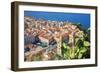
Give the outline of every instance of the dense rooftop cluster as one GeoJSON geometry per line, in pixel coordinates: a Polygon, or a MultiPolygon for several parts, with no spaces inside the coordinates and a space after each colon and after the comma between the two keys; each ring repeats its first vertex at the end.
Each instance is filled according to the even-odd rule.
{"type": "Polygon", "coordinates": [[[73,49],[75,46],[75,42],[76,42],[80,39],[74,40],[77,38],[82,38],[84,36],[84,32],[82,31],[78,28],[77,27],[77,26],[70,22],[54,21],[41,19],[37,19],[30,17],[24,17],[24,43],[25,61],[43,60],[53,60],[55,59],[54,55],[55,57],[55,54],[62,56],[62,49],[63,41],[65,45],[67,45],[73,49]]]}

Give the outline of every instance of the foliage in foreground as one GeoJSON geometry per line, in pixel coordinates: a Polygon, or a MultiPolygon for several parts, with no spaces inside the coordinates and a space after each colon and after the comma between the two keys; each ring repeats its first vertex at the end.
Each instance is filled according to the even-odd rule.
{"type": "Polygon", "coordinates": [[[63,60],[69,59],[67,60],[74,59],[83,59],[90,58],[90,30],[86,29],[88,30],[84,30],[84,34],[82,34],[83,36],[79,38],[75,38],[75,42],[74,47],[70,47],[67,43],[66,45],[66,42],[63,41],[62,44],[62,56],[58,55],[56,55],[56,58],[59,59],[65,59],[63,60]]]}

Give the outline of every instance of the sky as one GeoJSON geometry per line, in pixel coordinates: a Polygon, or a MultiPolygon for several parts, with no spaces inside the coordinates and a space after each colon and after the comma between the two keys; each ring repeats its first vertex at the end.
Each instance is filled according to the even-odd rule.
{"type": "Polygon", "coordinates": [[[90,14],[76,13],[70,13],[56,12],[50,12],[36,11],[24,11],[24,16],[28,16],[38,19],[42,18],[46,20],[57,21],[67,21],[75,23],[81,23],[83,27],[88,28],[90,27],[90,14]]]}

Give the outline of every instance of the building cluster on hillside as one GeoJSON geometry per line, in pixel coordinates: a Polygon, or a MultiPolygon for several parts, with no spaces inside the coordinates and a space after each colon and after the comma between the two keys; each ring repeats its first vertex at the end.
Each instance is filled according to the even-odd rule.
{"type": "Polygon", "coordinates": [[[78,29],[76,25],[72,25],[74,24],[70,22],[54,21],[41,19],[37,19],[30,17],[24,17],[24,25],[25,23],[24,28],[24,47],[25,57],[25,61],[34,61],[35,59],[40,60],[50,60],[54,59],[54,56],[55,54],[62,55],[62,49],[61,51],[62,43],[63,41],[67,43],[65,44],[69,44],[72,48],[73,46],[74,48],[75,38],[79,37],[83,37],[83,30],[82,32],[79,28],[78,29]]]}

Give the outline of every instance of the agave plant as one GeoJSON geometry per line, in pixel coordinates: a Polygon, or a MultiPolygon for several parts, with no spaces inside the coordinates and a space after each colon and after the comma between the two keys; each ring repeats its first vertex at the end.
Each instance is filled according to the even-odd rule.
{"type": "Polygon", "coordinates": [[[89,42],[90,37],[89,34],[87,34],[91,32],[89,30],[88,33],[83,33],[82,31],[77,35],[80,37],[75,38],[75,41],[74,48],[71,47],[63,41],[62,44],[62,55],[63,59],[78,59],[89,58],[90,56],[90,51],[89,53],[90,49],[90,40],[89,42]]]}

